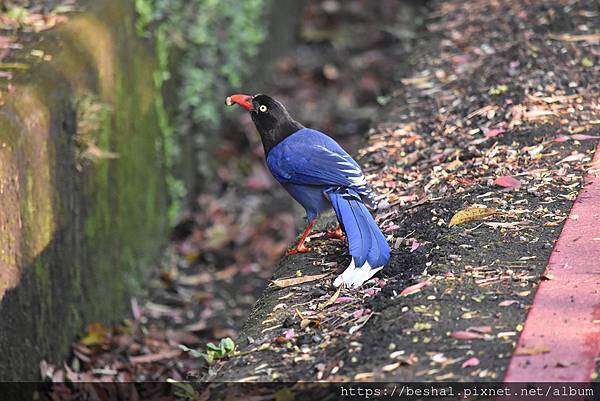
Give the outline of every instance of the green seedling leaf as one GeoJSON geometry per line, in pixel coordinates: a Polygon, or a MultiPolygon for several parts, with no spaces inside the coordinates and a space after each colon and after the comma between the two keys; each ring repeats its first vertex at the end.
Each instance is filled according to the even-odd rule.
{"type": "Polygon", "coordinates": [[[207,346],[207,350],[210,351],[218,352],[222,351],[222,349],[221,347],[216,345],[212,343],[208,343],[207,346]]]}
{"type": "Polygon", "coordinates": [[[179,347],[181,349],[186,352],[188,352],[195,358],[206,357],[206,354],[203,353],[180,344],[179,347]]]}
{"type": "Polygon", "coordinates": [[[491,88],[490,89],[488,93],[491,95],[499,95],[508,91],[508,86],[504,84],[500,84],[491,88]]]}
{"type": "Polygon", "coordinates": [[[228,337],[221,340],[218,345],[209,342],[206,346],[207,349],[205,353],[189,348],[183,345],[179,345],[179,348],[185,351],[190,353],[193,357],[198,358],[202,357],[206,360],[209,365],[213,364],[215,360],[222,359],[226,357],[230,354],[234,352],[235,348],[235,344],[231,338],[228,337]]]}
{"type": "Polygon", "coordinates": [[[227,337],[227,338],[221,340],[220,344],[224,347],[222,348],[227,352],[225,353],[230,353],[234,351],[235,349],[235,344],[231,338],[227,337]]]}

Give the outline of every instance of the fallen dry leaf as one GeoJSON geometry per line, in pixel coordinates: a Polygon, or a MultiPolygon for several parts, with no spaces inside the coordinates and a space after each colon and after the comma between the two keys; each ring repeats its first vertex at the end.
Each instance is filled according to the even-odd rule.
{"type": "Polygon", "coordinates": [[[576,35],[566,33],[559,35],[549,35],[549,38],[556,40],[564,41],[569,42],[574,42],[583,41],[591,43],[600,42],[600,33],[576,35]]]}
{"type": "Polygon", "coordinates": [[[450,337],[461,340],[474,340],[483,339],[484,337],[482,334],[470,331],[456,331],[451,333],[450,332],[450,337]]]}
{"type": "Polygon", "coordinates": [[[558,162],[556,163],[558,164],[575,161],[579,161],[583,159],[585,156],[584,154],[580,153],[576,153],[566,157],[558,162]]]}
{"type": "Polygon", "coordinates": [[[87,346],[92,346],[104,344],[108,342],[109,338],[109,329],[100,323],[90,323],[87,328],[87,332],[86,336],[81,339],[80,343],[87,346]]]}
{"type": "Polygon", "coordinates": [[[578,141],[587,140],[600,139],[600,136],[595,136],[583,134],[574,134],[569,136],[565,135],[563,136],[559,136],[554,139],[555,142],[565,142],[571,140],[580,140],[578,141]]]}
{"type": "Polygon", "coordinates": [[[133,364],[137,364],[150,363],[162,360],[167,359],[175,358],[181,355],[182,350],[170,350],[158,353],[146,355],[129,357],[129,361],[133,364]]]}
{"type": "Polygon", "coordinates": [[[396,363],[389,364],[382,367],[382,371],[385,372],[390,372],[400,367],[401,363],[399,362],[394,362],[396,363]]]}
{"type": "Polygon", "coordinates": [[[555,278],[553,274],[551,273],[546,273],[541,276],[542,281],[543,280],[553,280],[555,278]]]}
{"type": "Polygon", "coordinates": [[[430,279],[424,281],[406,288],[399,294],[402,296],[406,296],[422,291],[420,290],[430,284],[430,279]]]}
{"type": "Polygon", "coordinates": [[[462,210],[456,213],[452,218],[449,224],[449,228],[450,227],[462,224],[466,222],[480,220],[498,213],[497,209],[484,207],[483,208],[477,207],[470,207],[462,210]]]}
{"type": "Polygon", "coordinates": [[[478,358],[473,357],[465,361],[462,365],[463,368],[476,366],[479,365],[480,362],[478,358]]]}
{"type": "Polygon", "coordinates": [[[600,136],[596,136],[581,134],[575,134],[570,136],[572,137],[570,138],[577,140],[587,140],[596,139],[600,139],[600,136]]]}
{"type": "Polygon", "coordinates": [[[502,176],[497,178],[496,178],[495,182],[494,180],[495,185],[503,187],[509,189],[515,189],[520,187],[522,183],[521,182],[521,181],[510,176],[502,176]]]}
{"type": "Polygon", "coordinates": [[[565,135],[561,135],[563,136],[559,136],[554,139],[554,142],[565,142],[570,140],[571,138],[572,137],[565,135]]]}
{"type": "Polygon", "coordinates": [[[331,273],[324,273],[326,274],[313,275],[289,278],[285,279],[281,279],[273,280],[273,284],[281,288],[284,288],[309,282],[319,280],[329,275],[331,273]]]}
{"type": "Polygon", "coordinates": [[[294,328],[292,328],[287,330],[286,330],[284,334],[284,338],[287,340],[289,340],[296,336],[294,328]]]}
{"type": "Polygon", "coordinates": [[[335,292],[327,301],[323,303],[318,305],[318,309],[324,309],[329,306],[335,303],[339,296],[342,288],[342,286],[339,286],[335,292]]]}
{"type": "Polygon", "coordinates": [[[411,253],[418,249],[421,244],[416,240],[413,239],[411,244],[410,251],[411,253]]]}
{"type": "Polygon", "coordinates": [[[496,128],[492,128],[494,129],[484,130],[484,136],[487,138],[492,138],[500,135],[506,131],[504,129],[496,128]]]}

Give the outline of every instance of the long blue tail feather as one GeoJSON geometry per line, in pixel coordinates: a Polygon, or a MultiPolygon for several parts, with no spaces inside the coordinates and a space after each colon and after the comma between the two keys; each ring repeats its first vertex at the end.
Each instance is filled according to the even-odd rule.
{"type": "Polygon", "coordinates": [[[380,229],[361,199],[358,193],[348,188],[338,188],[326,191],[340,223],[346,234],[349,245],[349,252],[354,261],[344,274],[343,281],[352,286],[360,286],[363,281],[368,279],[388,262],[390,255],[390,248],[380,229]],[[374,270],[371,274],[363,269],[374,270]]]}

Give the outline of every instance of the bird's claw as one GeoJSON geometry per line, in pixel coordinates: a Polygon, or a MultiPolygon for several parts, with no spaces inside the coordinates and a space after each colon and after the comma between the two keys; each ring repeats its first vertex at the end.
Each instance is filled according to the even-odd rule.
{"type": "Polygon", "coordinates": [[[299,253],[307,253],[311,251],[311,249],[303,245],[299,245],[294,248],[290,249],[286,252],[286,256],[293,255],[299,253]]]}
{"type": "Polygon", "coordinates": [[[329,238],[343,239],[344,237],[344,233],[341,228],[341,227],[338,226],[335,230],[330,230],[326,233],[329,238]]]}

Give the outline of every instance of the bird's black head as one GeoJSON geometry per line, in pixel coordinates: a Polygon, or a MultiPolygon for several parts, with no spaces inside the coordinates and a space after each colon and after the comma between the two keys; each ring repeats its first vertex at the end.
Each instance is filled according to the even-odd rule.
{"type": "Polygon", "coordinates": [[[284,139],[303,127],[302,125],[293,119],[283,105],[275,99],[269,96],[262,94],[257,94],[253,96],[245,95],[232,95],[226,99],[226,105],[238,104],[250,112],[253,121],[260,135],[265,151],[265,156],[275,146],[284,139]]]}

